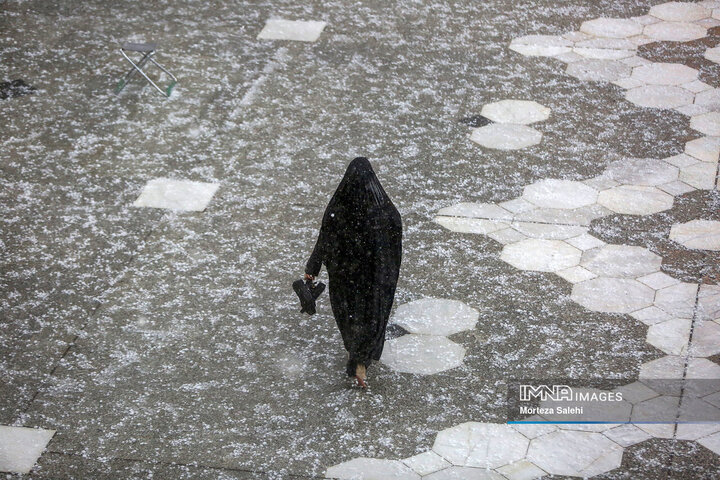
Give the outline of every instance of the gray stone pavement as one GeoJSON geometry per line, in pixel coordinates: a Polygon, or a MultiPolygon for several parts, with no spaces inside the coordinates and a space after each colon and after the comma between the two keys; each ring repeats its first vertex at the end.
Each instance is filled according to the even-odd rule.
{"type": "MultiPolygon", "coordinates": [[[[67,2],[38,0],[0,3],[0,81],[22,78],[38,91],[0,101],[1,306],[0,335],[0,424],[57,430],[30,476],[43,478],[321,478],[331,466],[357,458],[402,459],[430,450],[438,432],[466,422],[506,423],[506,381],[515,377],[637,380],[642,365],[668,354],[647,342],[648,326],[628,315],[589,310],[571,299],[572,284],[552,273],[518,269],[501,259],[503,244],[488,236],[449,231],[433,221],[439,210],[463,202],[501,203],[522,195],[525,186],[546,178],[585,180],[601,174],[610,163],[622,157],[665,158],[682,153],[687,141],[700,137],[687,116],[671,109],[643,108],[625,99],[625,89],[607,82],[586,82],[565,73],[565,64],[553,58],[525,56],[508,48],[513,39],[528,35],[563,35],[593,18],[643,16],[656,1],[329,2],[67,2]],[[371,392],[357,391],[342,375],[345,355],[325,296],[315,317],[302,316],[290,286],[311,250],[324,206],[351,158],[367,155],[404,218],[404,257],[396,305],[429,297],[458,300],[480,312],[476,327],[448,336],[466,351],[460,366],[430,375],[406,374],[380,362],[370,370],[371,392]],[[471,141],[463,118],[479,115],[485,104],[508,98],[532,100],[551,109],[549,118],[532,126],[543,133],[541,143],[517,150],[487,149],[471,141]],[[158,57],[180,80],[169,100],[137,81],[115,96],[113,86],[126,67],[116,47],[127,39],[158,41],[158,57]],[[132,206],[148,180],[162,177],[220,184],[204,212],[180,212],[132,206]],[[327,21],[317,43],[256,39],[267,18],[327,21]]],[[[593,221],[589,232],[606,243],[644,246],[663,258],[662,271],[682,282],[717,284],[718,251],[685,247],[669,239],[671,225],[698,219],[720,221],[718,187],[678,195],[671,208],[648,216],[613,214],[593,221]]],[[[720,468],[720,456],[700,444],[670,436],[626,447],[621,465],[601,478],[712,478],[720,468]]],[[[643,46],[660,63],[663,51],[643,46]]]]}

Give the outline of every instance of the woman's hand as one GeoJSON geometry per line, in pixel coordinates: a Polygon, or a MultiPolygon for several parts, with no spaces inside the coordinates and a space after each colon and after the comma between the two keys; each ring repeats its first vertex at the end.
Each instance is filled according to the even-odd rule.
{"type": "Polygon", "coordinates": [[[315,281],[315,277],[312,275],[306,273],[304,276],[305,280],[315,281]]]}

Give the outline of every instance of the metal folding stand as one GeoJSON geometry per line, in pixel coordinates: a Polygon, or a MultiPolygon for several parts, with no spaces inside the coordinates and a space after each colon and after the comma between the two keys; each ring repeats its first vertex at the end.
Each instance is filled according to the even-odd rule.
{"type": "Polygon", "coordinates": [[[120,49],[121,55],[133,66],[121,79],[114,92],[119,93],[127,85],[137,72],[148,81],[155,89],[166,97],[170,97],[173,88],[177,82],[177,78],[173,75],[153,58],[157,45],[154,43],[134,43],[126,42],[120,49]],[[143,70],[148,61],[156,66],[171,78],[170,84],[164,89],[158,86],[143,70]],[[139,61],[135,62],[128,56],[127,52],[134,52],[141,53],[142,55],[139,61]]]}

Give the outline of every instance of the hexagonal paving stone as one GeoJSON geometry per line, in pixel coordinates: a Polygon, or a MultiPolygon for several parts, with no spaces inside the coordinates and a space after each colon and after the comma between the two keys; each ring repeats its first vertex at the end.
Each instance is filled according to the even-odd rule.
{"type": "Polygon", "coordinates": [[[535,129],[524,125],[512,124],[492,124],[473,130],[470,138],[474,142],[488,148],[503,150],[513,150],[528,147],[539,143],[542,139],[542,133],[535,129]]]}
{"type": "Polygon", "coordinates": [[[577,303],[593,311],[616,313],[629,313],[652,305],[655,291],[635,280],[629,279],[600,277],[573,285],[571,297],[577,303]]]}
{"type": "Polygon", "coordinates": [[[605,171],[606,175],[620,183],[632,185],[651,186],[662,185],[677,180],[679,172],[678,168],[661,160],[648,158],[624,158],[609,164],[605,171]]]}
{"type": "Polygon", "coordinates": [[[327,469],[324,477],[333,479],[354,480],[360,479],[367,480],[384,480],[388,479],[399,480],[419,480],[420,476],[407,466],[397,460],[391,460],[360,457],[338,464],[327,469]]]}
{"type": "Polygon", "coordinates": [[[720,140],[707,137],[701,137],[687,142],[685,146],[685,153],[690,156],[704,162],[717,163],[720,156],[720,140]]]}
{"type": "Polygon", "coordinates": [[[692,321],[689,319],[672,319],[649,326],[646,341],[650,344],[656,347],[665,353],[673,355],[684,355],[687,351],[692,321]]]}
{"type": "Polygon", "coordinates": [[[433,451],[427,451],[402,460],[403,464],[404,463],[421,476],[427,475],[451,466],[452,465],[433,451]]]}
{"type": "Polygon", "coordinates": [[[532,480],[540,478],[546,475],[546,472],[530,462],[526,460],[522,460],[499,468],[496,470],[509,480],[532,480]]]}
{"type": "Polygon", "coordinates": [[[708,113],[691,117],[691,121],[690,124],[692,128],[707,135],[716,136],[720,136],[720,112],[710,112],[708,113]]]}
{"type": "Polygon", "coordinates": [[[457,300],[429,298],[419,300],[407,303],[398,307],[393,317],[392,321],[411,333],[448,336],[466,330],[474,329],[479,317],[478,311],[457,300]]]}
{"type": "Polygon", "coordinates": [[[609,471],[620,466],[623,453],[623,448],[599,433],[561,430],[531,440],[528,452],[527,459],[548,473],[555,475],[590,477],[609,471]]]}
{"type": "Polygon", "coordinates": [[[708,49],[707,49],[704,55],[705,58],[716,63],[720,63],[720,46],[712,48],[708,49]]]}
{"type": "Polygon", "coordinates": [[[586,59],[569,64],[566,70],[568,74],[577,78],[583,81],[601,81],[612,82],[624,77],[629,77],[631,73],[631,67],[621,62],[613,60],[591,59],[586,59]]]}
{"type": "Polygon", "coordinates": [[[692,318],[695,305],[696,296],[698,291],[698,285],[689,283],[681,283],[658,290],[656,294],[654,304],[669,314],[679,318],[692,318]]]}
{"type": "Polygon", "coordinates": [[[580,265],[598,276],[613,277],[634,278],[652,273],[659,272],[662,261],[661,257],[642,247],[622,245],[606,245],[601,247],[585,251],[582,256],[580,265]]]}
{"type": "Polygon", "coordinates": [[[705,37],[707,34],[707,29],[697,24],[682,22],[661,22],[645,26],[643,34],[655,40],[664,41],[670,41],[685,42],[705,37]]]}
{"type": "Polygon", "coordinates": [[[666,210],[672,207],[673,203],[673,197],[653,187],[625,185],[621,185],[607,190],[601,191],[598,196],[598,203],[603,206],[617,213],[641,215],[645,215],[655,213],[666,210]]]}
{"type": "Polygon", "coordinates": [[[680,171],[679,177],[681,181],[692,187],[700,189],[713,189],[715,185],[715,179],[716,165],[703,162],[698,163],[687,167],[683,167],[680,171]]]}
{"type": "Polygon", "coordinates": [[[471,422],[467,422],[439,432],[433,446],[434,451],[455,465],[488,468],[496,468],[520,460],[525,457],[529,440],[510,426],[505,424],[498,424],[471,422]]]}
{"type": "Polygon", "coordinates": [[[570,52],[573,43],[559,36],[539,35],[529,35],[513,39],[509,47],[512,50],[527,56],[554,56],[570,52]]]}
{"type": "Polygon", "coordinates": [[[381,359],[383,363],[400,372],[423,374],[433,374],[454,368],[462,364],[465,354],[465,349],[459,345],[442,336],[407,334],[386,342],[381,359]]]}
{"type": "Polygon", "coordinates": [[[698,4],[685,2],[670,2],[654,6],[650,9],[649,14],[662,20],[677,22],[690,22],[710,17],[712,13],[710,10],[698,4]]]}
{"type": "Polygon", "coordinates": [[[481,115],[495,122],[502,123],[523,124],[525,125],[540,121],[546,120],[550,114],[550,109],[534,101],[518,100],[507,99],[484,105],[481,111],[481,115]]]}
{"type": "Polygon", "coordinates": [[[581,251],[562,241],[538,239],[529,239],[512,244],[504,246],[500,258],[504,261],[522,270],[553,272],[565,269],[580,264],[581,251]]]}
{"type": "Polygon", "coordinates": [[[631,77],[647,84],[658,85],[681,85],[696,80],[698,75],[698,71],[685,65],[673,63],[649,63],[651,64],[635,67],[631,77]]]}
{"type": "Polygon", "coordinates": [[[671,228],[669,238],[689,248],[720,251],[720,222],[709,220],[693,220],[688,222],[679,224],[674,224],[671,228]]]}
{"type": "Polygon", "coordinates": [[[572,209],[577,208],[595,203],[597,199],[598,191],[578,181],[550,179],[544,179],[527,186],[524,188],[523,197],[526,200],[541,207],[568,209],[572,209]]]}
{"type": "Polygon", "coordinates": [[[626,92],[625,97],[627,100],[640,106],[652,108],[669,108],[678,107],[684,105],[692,104],[694,100],[694,94],[680,87],[664,85],[649,85],[631,89],[626,92]]]}
{"type": "Polygon", "coordinates": [[[580,31],[597,37],[622,38],[629,37],[642,34],[643,29],[643,25],[635,22],[629,19],[607,18],[597,18],[597,19],[586,21],[580,26],[580,31]]]}

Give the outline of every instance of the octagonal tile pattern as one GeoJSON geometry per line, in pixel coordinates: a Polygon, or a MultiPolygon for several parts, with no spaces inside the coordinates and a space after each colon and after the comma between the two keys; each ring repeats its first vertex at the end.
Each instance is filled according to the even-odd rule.
{"type": "Polygon", "coordinates": [[[550,109],[536,102],[527,100],[505,99],[484,105],[480,115],[497,123],[482,126],[473,130],[470,136],[472,141],[486,148],[505,150],[514,150],[528,147],[540,143],[543,134],[534,128],[528,126],[528,124],[546,120],[550,114],[550,109]]]}
{"type": "Polygon", "coordinates": [[[386,342],[381,361],[396,371],[426,375],[438,373],[462,365],[466,349],[445,337],[459,332],[473,329],[479,317],[478,311],[456,300],[425,298],[399,306],[391,321],[408,331],[409,333],[386,342]]]}
{"type": "Polygon", "coordinates": [[[697,80],[698,74],[697,70],[681,64],[665,63],[650,63],[650,64],[639,66],[634,68],[631,78],[650,85],[680,85],[697,80]]]}

